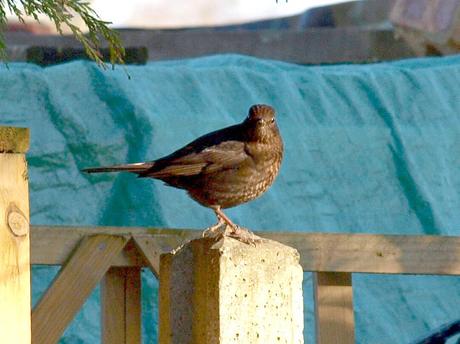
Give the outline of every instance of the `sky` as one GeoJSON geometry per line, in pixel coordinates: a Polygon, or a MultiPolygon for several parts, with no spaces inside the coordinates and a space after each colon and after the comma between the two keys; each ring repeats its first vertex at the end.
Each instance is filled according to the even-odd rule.
{"type": "Polygon", "coordinates": [[[92,0],[92,6],[102,19],[113,22],[115,27],[141,27],[156,28],[161,27],[165,28],[222,25],[240,23],[254,20],[286,16],[300,13],[309,8],[347,1],[345,0],[278,0],[234,0],[108,0],[92,0]]]}
{"type": "MultiPolygon", "coordinates": [[[[252,21],[293,15],[301,13],[310,8],[348,1],[351,0],[128,0],[89,0],[92,7],[101,19],[113,23],[112,27],[149,28],[172,28],[206,26],[215,26],[242,23],[252,21]]],[[[43,15],[39,15],[41,23],[48,25],[52,31],[54,26],[49,23],[49,19],[43,15]]],[[[74,23],[84,31],[87,31],[81,19],[77,19],[74,23]]],[[[13,21],[17,20],[15,16],[10,14],[8,18],[13,21]]],[[[69,32],[68,28],[63,27],[64,34],[69,32]]]]}

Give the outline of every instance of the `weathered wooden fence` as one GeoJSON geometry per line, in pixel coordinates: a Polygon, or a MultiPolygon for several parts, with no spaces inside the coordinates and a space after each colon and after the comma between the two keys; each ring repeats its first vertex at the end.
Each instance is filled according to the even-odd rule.
{"type": "MultiPolygon", "coordinates": [[[[0,325],[3,343],[56,343],[94,288],[102,280],[102,316],[102,343],[141,343],[141,285],[140,272],[142,267],[149,267],[155,276],[159,276],[161,254],[176,248],[183,243],[200,235],[200,231],[167,229],[120,227],[71,227],[31,226],[29,232],[29,218],[27,180],[27,168],[24,155],[28,147],[28,131],[19,129],[0,128],[0,325]],[[32,320],[30,324],[30,264],[62,265],[60,272],[32,311],[32,320]],[[29,236],[30,240],[30,260],[29,255],[29,236]]],[[[299,251],[301,265],[304,271],[311,271],[314,275],[314,298],[316,315],[317,343],[325,344],[342,343],[354,343],[354,328],[352,280],[352,273],[460,275],[460,237],[345,234],[275,232],[265,232],[257,234],[295,248],[299,251]]]]}
{"type": "MultiPolygon", "coordinates": [[[[159,255],[172,249],[187,241],[200,235],[200,231],[122,227],[66,227],[31,226],[31,264],[64,265],[61,271],[32,313],[32,337],[34,343],[50,343],[58,339],[98,282],[103,280],[102,298],[103,343],[140,343],[140,268],[149,267],[156,276],[159,272],[159,255]]],[[[314,295],[318,343],[354,343],[354,324],[352,294],[352,273],[460,275],[460,237],[311,233],[275,232],[262,232],[261,236],[278,241],[299,250],[303,270],[314,272],[314,295]]]]}

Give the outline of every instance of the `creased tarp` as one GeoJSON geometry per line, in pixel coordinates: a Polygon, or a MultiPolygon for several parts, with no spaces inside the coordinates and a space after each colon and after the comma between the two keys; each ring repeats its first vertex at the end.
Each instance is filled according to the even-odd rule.
{"type": "MultiPolygon", "coordinates": [[[[308,67],[246,57],[231,55],[165,62],[159,62],[104,71],[92,63],[79,61],[47,68],[15,63],[0,67],[0,121],[2,125],[31,127],[32,139],[29,155],[32,224],[144,226],[203,228],[215,222],[212,212],[194,203],[183,192],[149,180],[139,180],[130,175],[105,174],[87,176],[78,171],[83,167],[153,159],[169,153],[202,134],[243,120],[251,104],[268,103],[277,108],[279,125],[285,142],[286,154],[281,173],[274,186],[260,199],[227,211],[234,221],[253,229],[302,231],[458,235],[460,231],[460,57],[421,59],[379,64],[308,67]]],[[[443,324],[460,318],[460,279],[452,277],[414,277],[367,275],[355,275],[353,280],[358,343],[406,343],[443,324]]],[[[64,336],[63,343],[95,343],[99,334],[97,297],[93,296],[64,336]]],[[[146,295],[143,306],[149,315],[144,327],[147,342],[156,342],[156,329],[152,316],[156,283],[145,274],[146,295]]],[[[52,278],[52,272],[36,267],[33,279],[34,300],[52,278]]],[[[311,299],[307,298],[307,330],[311,332],[311,299]]]]}

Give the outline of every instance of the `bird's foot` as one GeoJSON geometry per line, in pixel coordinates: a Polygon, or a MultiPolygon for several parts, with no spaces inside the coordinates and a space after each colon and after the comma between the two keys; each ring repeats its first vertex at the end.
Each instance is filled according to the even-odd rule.
{"type": "Polygon", "coordinates": [[[255,245],[263,239],[257,236],[251,231],[245,228],[243,228],[237,225],[231,226],[227,224],[223,223],[217,223],[217,224],[207,229],[202,233],[202,237],[213,238],[216,242],[226,237],[232,238],[237,240],[243,243],[248,244],[252,246],[257,246],[255,245]]]}
{"type": "Polygon", "coordinates": [[[226,227],[224,235],[235,239],[246,244],[248,244],[252,246],[257,246],[255,245],[263,239],[256,235],[251,231],[245,228],[235,225],[235,227],[226,226],[228,227],[226,227]]]}
{"type": "Polygon", "coordinates": [[[206,229],[202,232],[202,237],[214,238],[219,237],[220,240],[220,236],[221,238],[223,234],[226,229],[227,225],[223,222],[219,221],[219,222],[212,226],[206,229]]]}

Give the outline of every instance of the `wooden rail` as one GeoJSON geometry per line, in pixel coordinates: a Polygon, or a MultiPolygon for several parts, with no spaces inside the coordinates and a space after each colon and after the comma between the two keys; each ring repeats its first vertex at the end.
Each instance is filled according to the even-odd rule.
{"type": "MultiPolygon", "coordinates": [[[[159,254],[172,250],[187,241],[200,235],[201,231],[149,228],[123,227],[75,227],[31,226],[31,264],[64,265],[58,276],[32,312],[32,333],[33,343],[52,343],[58,341],[63,332],[98,282],[102,280],[102,343],[140,343],[140,267],[149,267],[155,275],[159,275],[159,254]]],[[[421,274],[460,275],[460,237],[314,233],[286,232],[259,232],[260,236],[275,240],[296,248],[300,253],[303,270],[314,272],[314,294],[317,334],[317,343],[354,343],[354,326],[351,273],[421,274]]]]}
{"type": "MultiPolygon", "coordinates": [[[[259,236],[278,241],[295,248],[301,253],[301,265],[305,271],[349,272],[391,274],[417,274],[460,275],[460,237],[449,236],[389,235],[326,233],[285,232],[256,232],[259,236]]],[[[136,242],[147,247],[151,246],[151,253],[157,255],[149,259],[157,265],[158,254],[172,250],[184,242],[200,235],[201,231],[192,230],[133,227],[76,227],[54,226],[31,226],[31,264],[62,265],[84,237],[92,235],[110,235],[136,239],[136,242]]],[[[138,255],[134,245],[127,245],[124,251],[113,260],[112,266],[126,267],[131,266],[149,266],[145,257],[138,255]]]]}

